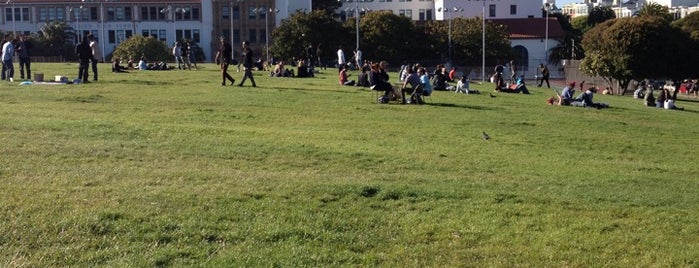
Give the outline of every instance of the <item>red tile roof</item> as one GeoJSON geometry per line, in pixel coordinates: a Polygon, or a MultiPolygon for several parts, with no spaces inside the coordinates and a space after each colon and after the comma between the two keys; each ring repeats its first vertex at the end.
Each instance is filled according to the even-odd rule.
{"type": "MultiPolygon", "coordinates": [[[[543,39],[546,35],[546,18],[519,18],[517,19],[498,19],[488,20],[494,23],[505,25],[507,27],[510,34],[510,39],[543,39]]],[[[549,18],[548,33],[548,38],[561,38],[565,37],[565,33],[556,18],[549,18]]]]}

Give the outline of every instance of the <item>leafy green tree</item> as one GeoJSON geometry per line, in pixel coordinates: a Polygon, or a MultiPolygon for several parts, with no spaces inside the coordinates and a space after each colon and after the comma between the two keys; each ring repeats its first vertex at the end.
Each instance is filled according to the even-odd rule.
{"type": "Polygon", "coordinates": [[[590,28],[587,23],[588,17],[589,16],[578,16],[574,18],[571,18],[570,23],[573,28],[579,31],[584,34],[586,31],[590,29],[590,28]]]}
{"type": "Polygon", "coordinates": [[[587,55],[581,62],[580,69],[588,75],[603,77],[612,86],[616,80],[623,90],[627,87],[630,80],[641,80],[647,78],[669,78],[676,80],[690,76],[693,71],[690,67],[697,58],[697,42],[689,38],[689,35],[678,28],[672,28],[665,19],[657,16],[641,16],[634,18],[627,18],[611,20],[598,25],[585,34],[582,41],[587,55]]]}
{"type": "MultiPolygon", "coordinates": [[[[454,65],[478,66],[482,63],[483,35],[482,19],[477,17],[473,18],[460,18],[452,18],[452,54],[454,65]]],[[[512,59],[511,46],[509,39],[509,35],[505,26],[487,21],[486,26],[486,65],[492,65],[512,59]]],[[[436,53],[428,56],[432,58],[446,58],[448,55],[448,21],[430,21],[424,27],[427,38],[430,42],[429,46],[436,53]]]]}
{"type": "Polygon", "coordinates": [[[673,22],[672,25],[679,28],[688,33],[689,33],[692,38],[699,41],[699,12],[694,12],[679,20],[673,22]]]}
{"type": "Polygon", "coordinates": [[[554,64],[561,62],[561,60],[574,58],[577,59],[584,57],[584,51],[581,46],[582,32],[574,27],[572,24],[569,16],[558,13],[554,15],[564,31],[565,35],[562,39],[558,39],[559,43],[556,47],[550,48],[548,62],[554,64]]]}
{"type": "Polygon", "coordinates": [[[673,16],[669,13],[669,8],[667,7],[654,2],[652,2],[645,5],[638,11],[637,16],[641,17],[646,16],[653,16],[662,18],[663,20],[667,22],[671,22],[673,20],[673,16]]]}
{"type": "MultiPolygon", "coordinates": [[[[425,40],[417,30],[414,23],[408,18],[404,16],[400,16],[386,11],[368,12],[361,18],[360,25],[360,49],[363,51],[364,59],[375,60],[386,60],[390,62],[402,62],[424,47],[422,40],[425,40]]],[[[344,25],[354,34],[356,25],[347,21],[344,25]]],[[[355,47],[354,42],[344,43],[347,47],[355,47]]]]}
{"type": "Polygon", "coordinates": [[[325,12],[328,14],[333,14],[342,4],[342,2],[337,0],[312,0],[312,6],[314,10],[320,10],[325,12]]]}
{"type": "Polygon", "coordinates": [[[134,35],[129,38],[117,46],[112,57],[126,59],[132,58],[137,59],[143,56],[149,61],[167,61],[170,57],[169,49],[165,43],[156,39],[151,36],[146,37],[139,35],[134,35]]]}
{"type": "Polygon", "coordinates": [[[616,15],[610,6],[599,6],[593,8],[589,13],[587,17],[587,21],[586,25],[588,29],[596,26],[596,25],[612,19],[616,18],[616,15]]]}
{"type": "Polygon", "coordinates": [[[323,43],[324,50],[321,58],[326,59],[326,64],[329,63],[339,45],[347,42],[348,38],[355,36],[349,34],[345,28],[329,14],[320,10],[315,10],[309,13],[298,12],[293,14],[287,19],[283,20],[280,25],[271,34],[274,41],[270,46],[271,53],[278,59],[287,60],[294,58],[301,58],[305,56],[305,48],[311,45],[315,48],[319,43],[323,43]]]}

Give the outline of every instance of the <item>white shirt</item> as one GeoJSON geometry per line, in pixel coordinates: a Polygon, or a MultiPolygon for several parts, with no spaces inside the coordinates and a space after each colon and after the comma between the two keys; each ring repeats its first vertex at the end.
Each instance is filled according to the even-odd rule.
{"type": "Polygon", "coordinates": [[[345,64],[346,60],[345,61],[344,51],[343,53],[342,49],[338,49],[337,53],[338,59],[338,64],[343,65],[341,64],[345,64]]]}
{"type": "Polygon", "coordinates": [[[358,65],[361,64],[362,58],[362,54],[361,50],[357,50],[356,53],[356,59],[355,59],[358,65]]]}
{"type": "Polygon", "coordinates": [[[90,44],[90,46],[92,50],[93,58],[98,61],[101,61],[102,59],[102,53],[100,48],[97,42],[95,41],[91,41],[90,44]]]}
{"type": "Polygon", "coordinates": [[[3,61],[7,60],[11,60],[13,56],[14,52],[14,47],[11,41],[10,43],[9,41],[5,43],[2,48],[2,59],[3,61]]]}

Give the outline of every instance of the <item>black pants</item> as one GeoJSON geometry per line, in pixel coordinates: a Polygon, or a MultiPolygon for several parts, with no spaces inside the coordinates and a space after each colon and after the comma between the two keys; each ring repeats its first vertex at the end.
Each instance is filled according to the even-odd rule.
{"type": "Polygon", "coordinates": [[[79,67],[79,71],[78,78],[82,80],[84,82],[88,81],[89,77],[88,69],[90,64],[90,59],[80,59],[79,67]]]}
{"type": "Polygon", "coordinates": [[[235,80],[228,72],[229,63],[225,62],[223,62],[222,64],[221,62],[222,80],[222,85],[225,85],[227,79],[230,81],[231,85],[235,83],[235,80]]]}
{"type": "Polygon", "coordinates": [[[26,69],[26,78],[30,80],[31,80],[31,62],[29,57],[20,57],[19,60],[20,67],[20,71],[21,79],[24,79],[25,77],[25,67],[26,69]]]}
{"type": "Polygon", "coordinates": [[[94,81],[97,81],[98,79],[98,60],[93,58],[92,60],[91,58],[91,66],[92,68],[94,81]]]}
{"type": "Polygon", "coordinates": [[[538,85],[540,87],[542,86],[544,81],[546,81],[547,87],[550,88],[549,80],[549,76],[547,75],[543,75],[538,85]]]}

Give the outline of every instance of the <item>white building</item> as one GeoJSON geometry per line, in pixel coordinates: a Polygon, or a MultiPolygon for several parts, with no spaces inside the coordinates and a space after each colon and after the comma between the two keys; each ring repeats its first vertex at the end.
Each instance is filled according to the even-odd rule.
{"type": "Polygon", "coordinates": [[[252,48],[261,52],[268,42],[269,34],[282,20],[297,11],[311,11],[311,0],[157,0],[55,0],[51,1],[27,0],[8,0],[2,7],[0,14],[0,27],[6,32],[13,32],[25,34],[36,33],[48,21],[64,21],[82,35],[90,32],[97,38],[105,55],[112,53],[116,46],[130,36],[135,35],[153,36],[171,46],[175,40],[189,39],[199,44],[207,59],[211,59],[218,42],[216,38],[221,35],[224,25],[228,31],[234,34],[234,41],[249,40],[252,48]],[[260,12],[261,7],[277,10],[278,12],[260,12]],[[267,13],[275,18],[268,22],[267,13]]]}

